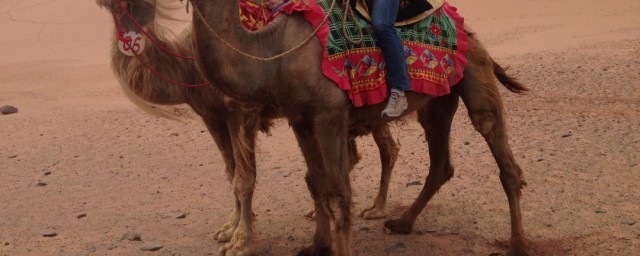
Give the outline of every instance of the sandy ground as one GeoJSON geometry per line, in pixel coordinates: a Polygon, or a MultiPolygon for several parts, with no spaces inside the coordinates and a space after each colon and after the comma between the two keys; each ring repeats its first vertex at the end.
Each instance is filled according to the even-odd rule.
{"type": "MultiPolygon", "coordinates": [[[[95,6],[94,1],[51,0],[1,0],[0,5],[0,104],[19,107],[18,114],[0,116],[0,255],[212,255],[221,245],[213,241],[213,232],[226,221],[232,205],[230,187],[222,172],[223,162],[205,128],[196,118],[182,123],[155,118],[141,112],[123,96],[108,65],[108,52],[112,26],[109,14],[95,6]],[[120,240],[128,232],[140,233],[142,241],[120,240]],[[164,245],[158,252],[144,252],[139,248],[151,244],[164,245]],[[56,237],[43,237],[48,230],[58,233],[56,237]],[[186,212],[186,218],[175,218],[186,212]]],[[[529,184],[523,192],[523,213],[525,229],[540,255],[637,255],[640,249],[640,144],[640,4],[639,0],[621,0],[609,5],[577,0],[484,0],[451,0],[483,40],[494,57],[533,90],[523,97],[503,91],[512,148],[529,184]]],[[[382,220],[355,219],[353,241],[355,255],[498,255],[505,252],[509,233],[508,205],[497,175],[498,170],[485,142],[472,128],[462,104],[451,131],[455,177],[437,194],[418,219],[412,235],[385,235],[382,220]]],[[[315,225],[303,215],[312,205],[303,179],[305,164],[289,127],[281,121],[271,136],[261,135],[258,156],[259,171],[255,202],[257,244],[260,255],[289,255],[310,242],[315,225]]],[[[403,148],[392,179],[389,200],[389,211],[396,216],[416,197],[422,187],[405,184],[426,178],[428,163],[427,150],[419,124],[412,121],[393,127],[403,148]]],[[[355,213],[370,205],[377,190],[380,159],[371,137],[358,139],[363,160],[352,174],[355,213]]]]}

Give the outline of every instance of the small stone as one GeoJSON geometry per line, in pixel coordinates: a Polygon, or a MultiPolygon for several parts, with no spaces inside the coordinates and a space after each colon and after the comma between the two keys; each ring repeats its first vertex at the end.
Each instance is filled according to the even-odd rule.
{"type": "Polygon", "coordinates": [[[603,209],[596,209],[595,212],[598,213],[607,213],[607,211],[603,209]]]}
{"type": "Polygon", "coordinates": [[[405,249],[406,247],[406,246],[403,242],[399,242],[389,247],[387,247],[384,251],[384,252],[389,253],[402,249],[405,249]]]}
{"type": "Polygon", "coordinates": [[[47,169],[44,173],[45,176],[47,176],[51,174],[52,172],[48,170],[47,169]]]}
{"type": "Polygon", "coordinates": [[[37,186],[47,186],[48,184],[46,182],[40,181],[37,183],[37,186]]]}
{"type": "Polygon", "coordinates": [[[413,186],[417,186],[422,185],[421,181],[417,180],[415,181],[413,181],[406,183],[406,187],[413,186]]]}
{"type": "Polygon", "coordinates": [[[566,138],[572,136],[572,133],[568,132],[570,133],[566,133],[562,135],[562,138],[566,138]]]}
{"type": "Polygon", "coordinates": [[[470,145],[470,142],[468,141],[464,141],[463,144],[466,145],[470,145]]]}
{"type": "Polygon", "coordinates": [[[78,220],[79,219],[83,218],[87,216],[85,213],[83,213],[78,215],[77,216],[78,220]]]}
{"type": "Polygon", "coordinates": [[[624,221],[621,223],[631,226],[637,223],[636,222],[635,220],[626,220],[628,221],[624,221]]]}
{"type": "Polygon", "coordinates": [[[176,219],[182,219],[186,218],[187,214],[188,213],[183,213],[179,214],[177,217],[176,215],[176,219]]]}
{"type": "Polygon", "coordinates": [[[11,159],[16,158],[19,156],[17,155],[12,155],[7,158],[11,159]]]}
{"type": "Polygon", "coordinates": [[[553,227],[553,225],[548,223],[549,224],[545,224],[545,228],[546,227],[550,228],[553,227]]]}
{"type": "Polygon", "coordinates": [[[57,236],[57,233],[54,231],[46,231],[41,234],[45,237],[53,237],[57,236]]]}
{"type": "Polygon", "coordinates": [[[11,243],[8,242],[5,242],[4,245],[7,246],[11,243]]]}
{"type": "Polygon", "coordinates": [[[2,115],[7,115],[17,113],[18,111],[18,109],[16,107],[8,105],[6,105],[1,107],[0,108],[0,113],[4,114],[2,115]]]}
{"type": "Polygon", "coordinates": [[[177,137],[180,135],[177,133],[171,133],[170,137],[171,136],[173,137],[177,137]]]}
{"type": "Polygon", "coordinates": [[[132,232],[124,234],[121,238],[121,240],[137,241],[141,241],[141,235],[137,233],[132,232]]]}
{"type": "Polygon", "coordinates": [[[142,251],[155,251],[159,250],[163,248],[163,245],[159,244],[149,244],[151,245],[147,245],[141,248],[142,251]]]}

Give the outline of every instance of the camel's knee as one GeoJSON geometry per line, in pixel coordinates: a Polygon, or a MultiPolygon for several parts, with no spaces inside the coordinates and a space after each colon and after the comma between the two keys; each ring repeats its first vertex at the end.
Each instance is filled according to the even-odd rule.
{"type": "Polygon", "coordinates": [[[332,214],[333,219],[337,229],[344,229],[349,227],[351,221],[350,212],[350,207],[351,203],[350,200],[343,195],[334,195],[329,198],[329,208],[332,214]]]}
{"type": "Polygon", "coordinates": [[[519,191],[527,185],[522,176],[522,172],[520,168],[516,165],[514,163],[514,166],[513,166],[507,170],[501,170],[500,173],[500,178],[501,182],[505,188],[505,189],[510,190],[517,190],[519,191]]]}
{"type": "Polygon", "coordinates": [[[236,174],[233,179],[233,187],[234,191],[239,198],[245,198],[252,195],[254,191],[255,187],[255,177],[254,177],[250,175],[239,175],[236,171],[236,174]]]}
{"type": "Polygon", "coordinates": [[[487,110],[472,112],[470,110],[469,114],[474,127],[481,135],[486,136],[492,133],[495,129],[499,127],[498,117],[493,111],[487,110]]]}
{"type": "Polygon", "coordinates": [[[440,167],[434,166],[429,172],[429,176],[438,184],[443,184],[453,178],[455,170],[451,164],[449,163],[443,163],[445,164],[440,167]]]}

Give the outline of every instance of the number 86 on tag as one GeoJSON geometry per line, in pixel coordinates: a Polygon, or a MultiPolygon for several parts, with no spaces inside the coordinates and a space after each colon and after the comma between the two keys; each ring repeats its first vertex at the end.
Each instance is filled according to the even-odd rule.
{"type": "Polygon", "coordinates": [[[144,49],[145,45],[145,41],[140,33],[129,31],[122,36],[125,38],[125,41],[120,40],[118,43],[118,48],[120,52],[128,56],[134,56],[141,53],[144,49]]]}

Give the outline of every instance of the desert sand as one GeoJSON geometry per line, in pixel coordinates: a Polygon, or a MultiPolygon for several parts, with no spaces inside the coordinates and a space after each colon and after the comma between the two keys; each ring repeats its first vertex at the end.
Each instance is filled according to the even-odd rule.
{"type": "MultiPolygon", "coordinates": [[[[1,0],[0,5],[0,104],[18,107],[19,113],[0,116],[0,255],[215,255],[220,245],[212,235],[226,220],[232,207],[231,188],[224,175],[221,157],[202,123],[196,117],[181,123],[147,115],[126,99],[109,67],[109,43],[114,31],[110,15],[96,6],[95,1],[49,0],[1,0]],[[121,240],[126,233],[139,233],[142,241],[121,240]],[[163,245],[157,252],[141,251],[143,245],[163,245]],[[47,232],[56,232],[54,237],[42,236],[47,232]]],[[[527,181],[522,204],[525,231],[538,255],[637,255],[640,251],[640,81],[640,0],[621,0],[608,3],[574,0],[451,0],[497,60],[532,90],[528,95],[515,95],[501,88],[505,105],[511,145],[527,181]]],[[[364,220],[356,216],[353,228],[354,255],[500,255],[506,253],[509,234],[509,214],[507,200],[499,181],[498,170],[485,142],[473,129],[462,103],[453,124],[452,145],[455,177],[441,189],[419,217],[410,235],[393,235],[383,232],[383,220],[364,220]]],[[[312,207],[304,179],[305,165],[292,133],[285,121],[279,121],[271,135],[260,135],[255,203],[257,246],[260,255],[290,255],[311,242],[315,224],[303,215],[312,207]]],[[[391,219],[412,202],[423,186],[407,186],[426,177],[429,162],[422,129],[411,118],[392,127],[402,147],[391,182],[388,207],[391,219]]],[[[351,175],[354,198],[354,215],[370,205],[377,190],[380,168],[378,153],[371,136],[357,139],[363,159],[351,175]]]]}

